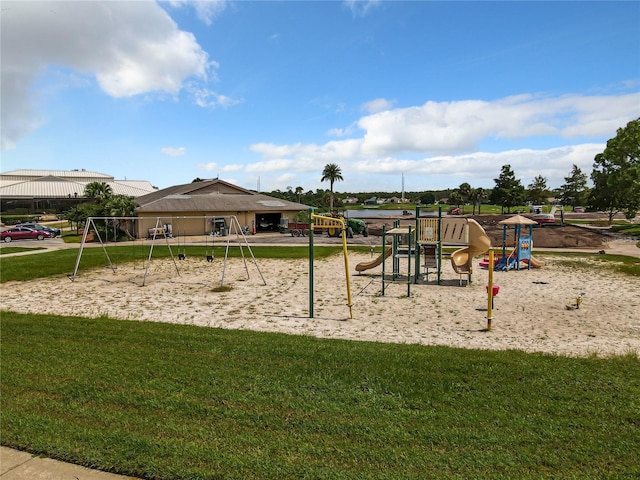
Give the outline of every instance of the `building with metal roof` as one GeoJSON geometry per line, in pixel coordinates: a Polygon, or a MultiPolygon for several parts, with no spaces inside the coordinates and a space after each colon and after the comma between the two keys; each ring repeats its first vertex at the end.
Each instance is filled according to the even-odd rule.
{"type": "Polygon", "coordinates": [[[240,224],[253,231],[277,231],[282,219],[292,220],[298,211],[309,210],[307,205],[276,198],[245,189],[218,179],[214,179],[170,187],[136,198],[138,206],[136,211],[139,218],[141,230],[155,228],[157,219],[162,217],[160,224],[171,223],[173,233],[177,235],[198,235],[211,232],[214,217],[235,216],[240,224]]]}
{"type": "Polygon", "coordinates": [[[117,180],[112,176],[96,172],[81,170],[64,171],[60,170],[28,170],[24,169],[0,173],[0,210],[4,213],[25,213],[29,214],[43,212],[60,213],[85,201],[84,192],[86,185],[93,182],[103,182],[110,186],[113,194],[139,197],[147,194],[155,190],[149,181],[137,180],[117,180]]]}

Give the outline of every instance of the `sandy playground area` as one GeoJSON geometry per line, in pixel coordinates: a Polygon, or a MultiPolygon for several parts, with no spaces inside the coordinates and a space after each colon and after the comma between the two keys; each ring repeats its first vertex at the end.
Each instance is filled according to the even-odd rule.
{"type": "MultiPolygon", "coordinates": [[[[494,303],[492,331],[486,331],[488,271],[479,267],[477,258],[471,285],[461,286],[448,261],[443,261],[442,285],[430,284],[411,285],[411,296],[407,297],[407,282],[387,284],[385,296],[381,296],[381,266],[359,274],[355,270],[356,264],[372,260],[369,253],[349,253],[353,319],[349,318],[343,256],[315,260],[314,279],[314,318],[309,318],[309,268],[307,259],[288,260],[258,259],[254,265],[249,256],[246,266],[241,259],[229,259],[225,271],[224,283],[230,291],[215,291],[222,279],[223,259],[217,258],[210,264],[202,258],[189,257],[175,264],[169,259],[152,260],[145,286],[140,286],[145,270],[129,265],[119,266],[115,272],[107,268],[80,271],[74,282],[65,277],[6,283],[2,289],[2,310],[96,317],[103,315],[119,319],[178,323],[201,326],[289,333],[339,339],[449,346],[484,349],[517,349],[530,352],[545,352],[576,356],[621,354],[640,351],[640,282],[634,278],[591,267],[563,265],[560,257],[536,254],[547,263],[543,268],[494,273],[494,282],[501,287],[494,303]],[[581,293],[582,301],[579,309],[566,309],[581,293]]],[[[390,258],[385,269],[391,269],[390,258]]]]}

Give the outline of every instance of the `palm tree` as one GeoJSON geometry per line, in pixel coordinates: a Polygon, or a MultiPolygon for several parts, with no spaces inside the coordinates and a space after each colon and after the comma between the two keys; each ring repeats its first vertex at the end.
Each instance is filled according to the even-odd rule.
{"type": "MultiPolygon", "coordinates": [[[[137,205],[133,197],[122,195],[114,195],[104,202],[103,209],[105,215],[113,217],[134,217],[137,205]]],[[[133,225],[134,221],[130,219],[111,220],[118,229],[126,234],[128,238],[133,238],[134,236],[130,229],[133,225]]]]}
{"type": "Polygon", "coordinates": [[[485,195],[485,190],[481,187],[477,187],[479,188],[472,189],[470,199],[472,203],[473,207],[473,213],[475,216],[475,210],[476,204],[478,207],[478,214],[481,214],[481,204],[484,199],[485,195]]]}
{"type": "Polygon", "coordinates": [[[85,185],[84,196],[88,198],[92,198],[97,200],[102,201],[108,198],[112,195],[112,190],[111,186],[104,182],[91,182],[85,185]]]}
{"type": "Polygon", "coordinates": [[[472,192],[472,188],[469,183],[464,182],[466,183],[462,183],[458,188],[458,191],[460,195],[462,203],[462,212],[464,215],[464,207],[466,203],[470,200],[470,197],[472,192]]]}
{"type": "Polygon", "coordinates": [[[108,216],[118,216],[122,217],[131,216],[135,215],[135,210],[137,206],[133,197],[122,195],[115,195],[110,198],[108,202],[106,202],[105,209],[108,216]]]}
{"type": "Polygon", "coordinates": [[[331,163],[326,165],[323,170],[321,180],[322,182],[326,181],[330,181],[330,211],[333,212],[334,202],[334,195],[333,188],[334,182],[339,181],[343,181],[342,173],[340,167],[336,164],[331,163]]]}
{"type": "Polygon", "coordinates": [[[448,202],[449,206],[451,206],[456,205],[459,209],[460,205],[464,202],[464,199],[459,189],[454,189],[450,192],[448,202]]]}

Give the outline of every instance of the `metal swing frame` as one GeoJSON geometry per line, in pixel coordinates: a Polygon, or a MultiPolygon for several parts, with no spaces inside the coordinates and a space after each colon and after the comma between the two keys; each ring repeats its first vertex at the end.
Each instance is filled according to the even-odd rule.
{"type": "MultiPolygon", "coordinates": [[[[162,216],[156,217],[156,221],[151,238],[151,244],[144,268],[144,274],[141,286],[145,286],[156,240],[159,232],[164,232],[165,243],[168,249],[177,274],[181,276],[180,271],[169,240],[169,236],[163,227],[163,220],[172,220],[204,219],[206,224],[207,219],[216,218],[229,219],[229,231],[226,244],[222,274],[220,282],[220,286],[224,285],[225,276],[231,238],[234,233],[243,260],[247,277],[249,277],[249,271],[243,247],[246,247],[264,285],[266,282],[244,232],[236,216],[210,216],[162,216]]],[[[100,220],[105,221],[123,220],[140,221],[141,217],[124,217],[115,216],[111,217],[89,217],[86,222],[81,243],[76,260],[73,273],[67,276],[73,282],[77,277],[81,260],[87,241],[88,234],[93,230],[108,262],[108,267],[115,273],[116,268],[106,248],[105,242],[102,238],[95,222],[100,220]]],[[[211,261],[207,255],[207,262],[213,262],[213,248],[212,244],[211,261]]],[[[138,239],[141,233],[138,231],[138,239]]]]}

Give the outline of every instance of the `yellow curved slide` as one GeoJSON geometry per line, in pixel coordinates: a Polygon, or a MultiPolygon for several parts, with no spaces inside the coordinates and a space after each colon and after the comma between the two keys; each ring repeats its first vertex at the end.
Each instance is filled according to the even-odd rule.
{"type": "Polygon", "coordinates": [[[530,261],[529,259],[531,267],[535,268],[539,268],[544,266],[545,264],[545,262],[541,260],[536,259],[535,257],[531,256],[530,261]]]}
{"type": "Polygon", "coordinates": [[[454,271],[459,274],[471,274],[472,262],[473,258],[486,252],[491,246],[491,242],[481,225],[472,219],[468,219],[468,227],[469,231],[468,236],[469,241],[468,246],[457,250],[451,254],[451,261],[454,271]]]}
{"type": "Polygon", "coordinates": [[[385,258],[389,257],[392,253],[392,248],[388,247],[385,252],[384,257],[382,253],[376,258],[369,262],[363,262],[356,265],[356,271],[361,272],[375,267],[381,264],[385,258]]]}

